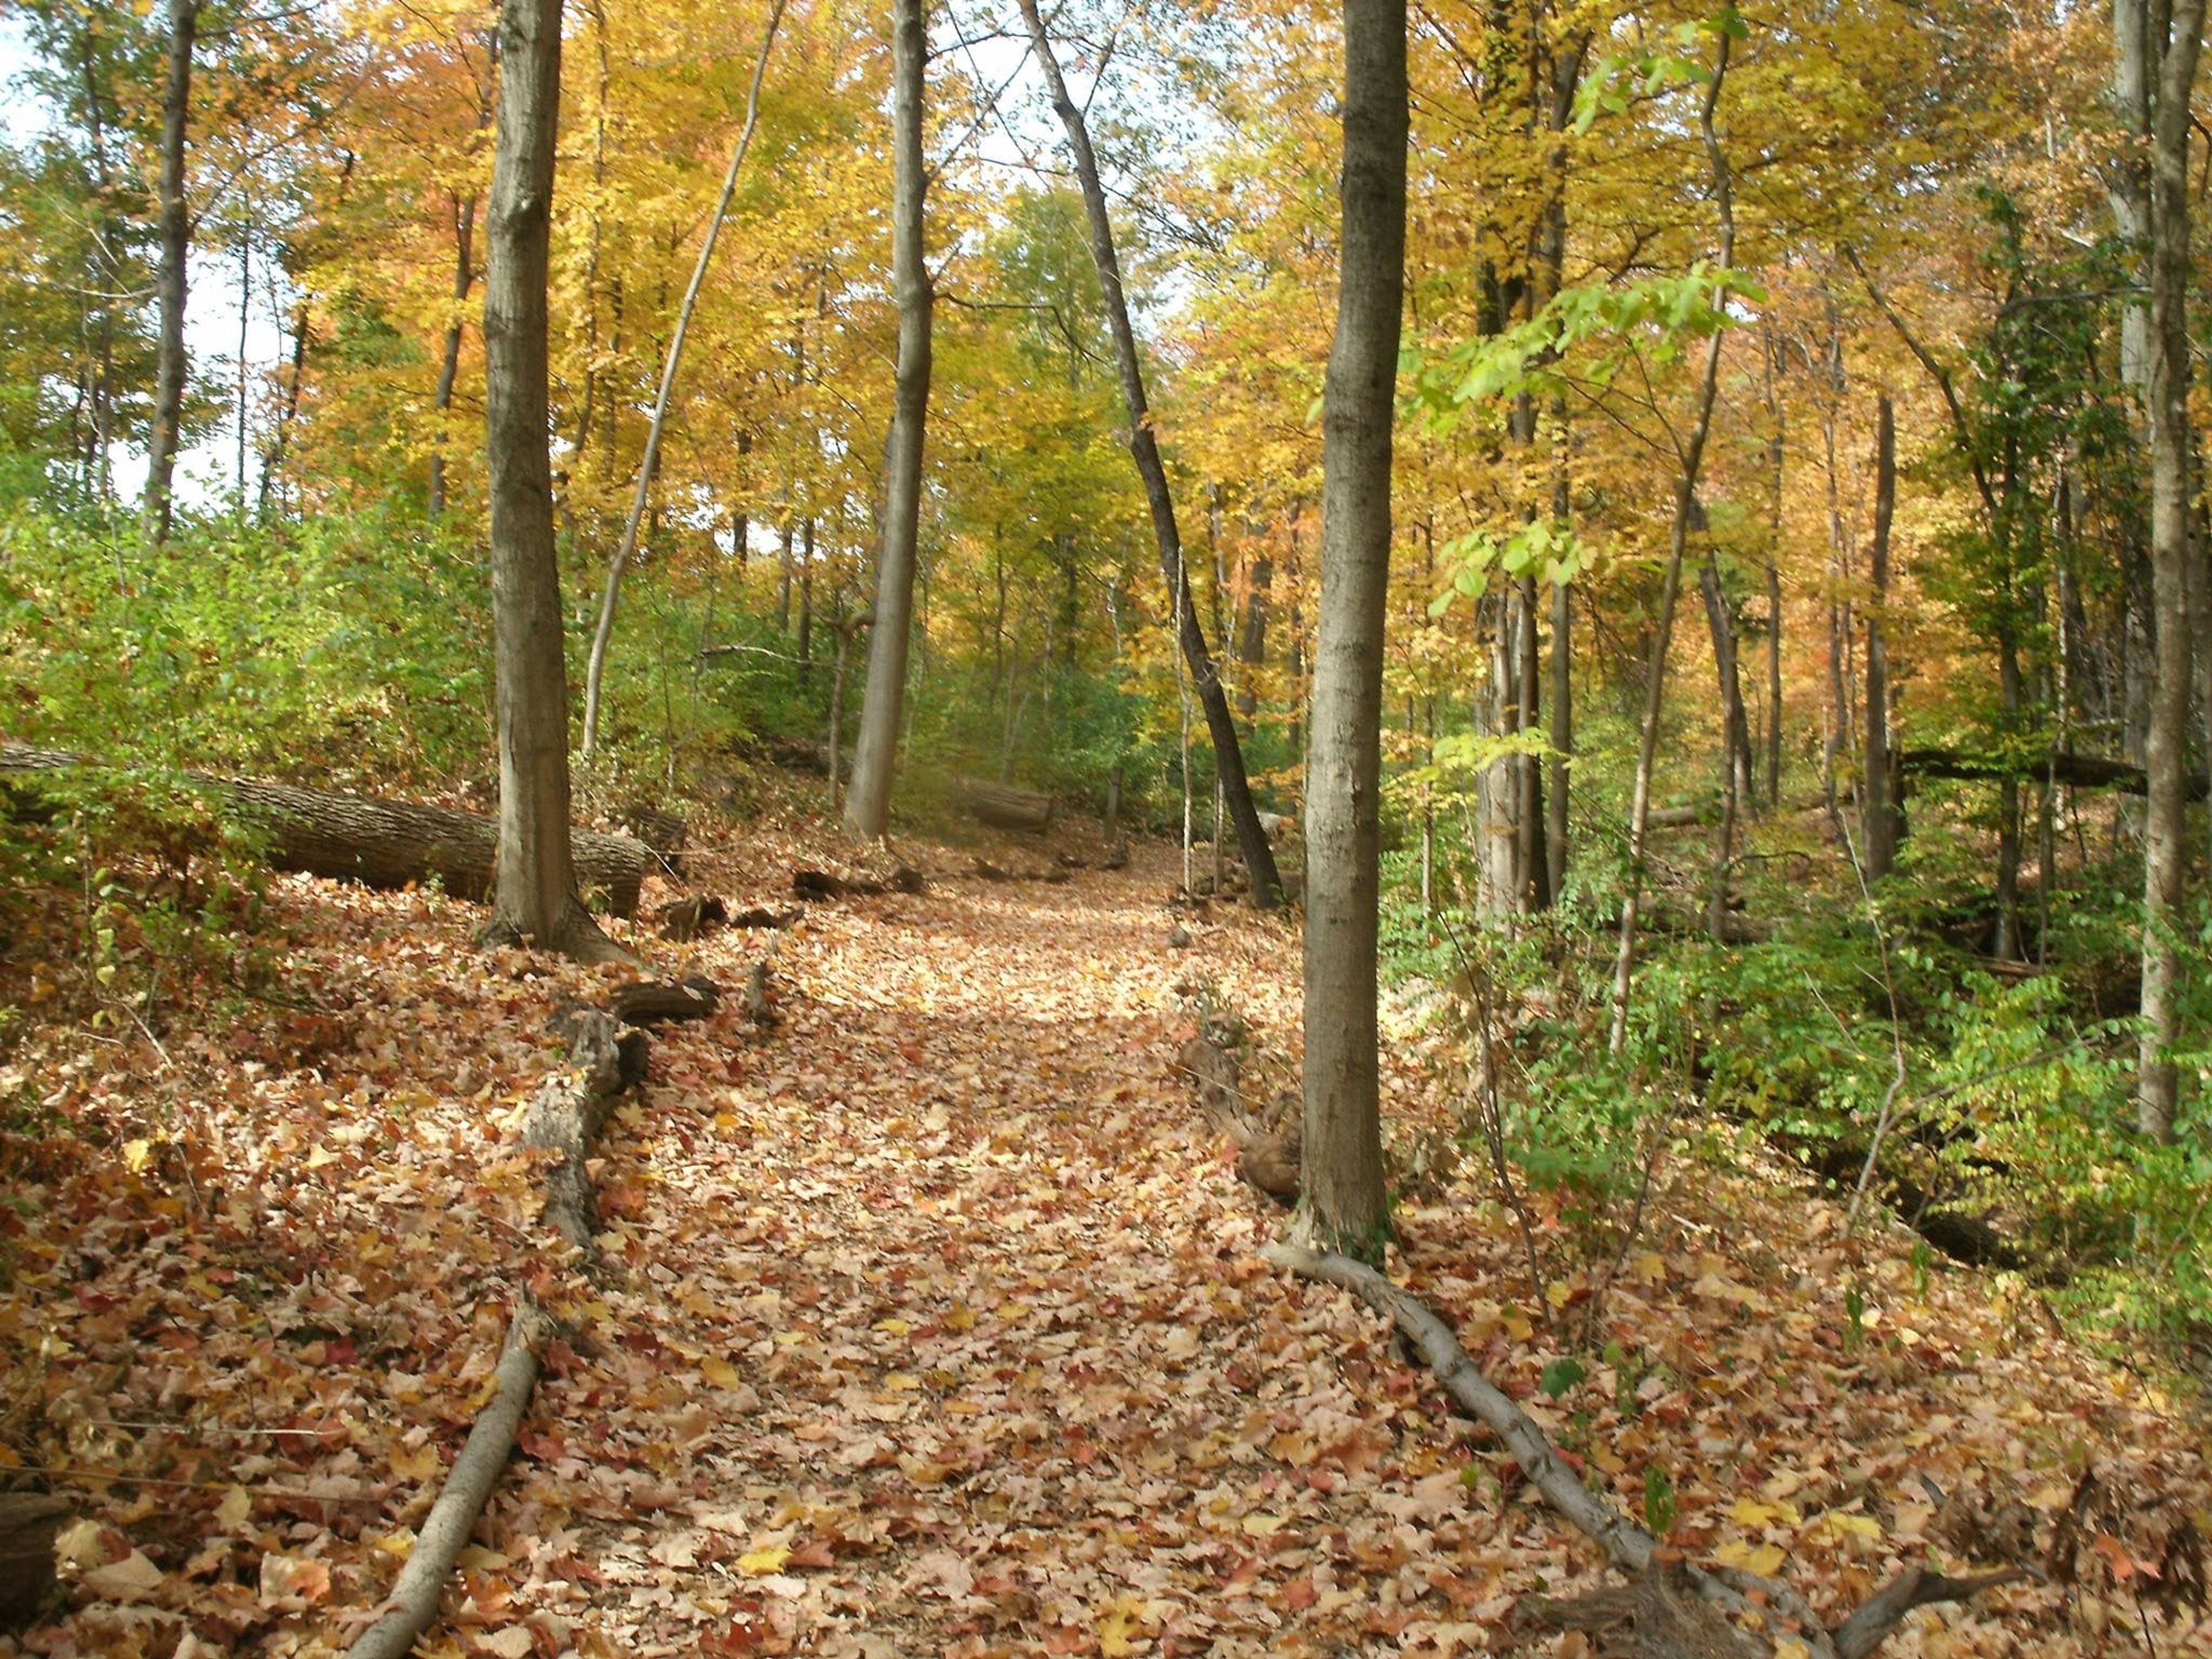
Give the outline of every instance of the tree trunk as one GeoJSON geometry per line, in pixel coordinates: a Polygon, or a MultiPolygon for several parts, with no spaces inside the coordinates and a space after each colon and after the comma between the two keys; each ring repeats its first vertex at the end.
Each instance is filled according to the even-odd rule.
{"type": "MultiPolygon", "coordinates": [[[[1870,558],[1873,599],[1867,622],[1864,777],[1862,786],[1865,875],[1870,883],[1888,874],[1897,847],[1896,804],[1893,800],[1888,702],[1888,678],[1885,631],[1896,477],[1893,405],[1886,392],[1878,400],[1875,498],[1870,558]]],[[[2051,874],[2046,867],[2046,889],[2051,874]]]]}
{"type": "MultiPolygon", "coordinates": [[[[1670,529],[1669,550],[1651,645],[1644,710],[1632,793],[1627,884],[1620,915],[1608,1047],[1615,1056],[1626,1050],[1638,914],[1647,851],[1650,792],[1663,706],[1666,665],[1690,525],[1697,508],[1696,489],[1717,392],[1723,335],[1717,328],[1707,345],[1692,432],[1682,447],[1670,529]]],[[[1729,64],[1731,38],[1724,30],[1718,34],[1717,64],[1700,106],[1698,125],[1712,174],[1719,228],[1717,266],[1724,271],[1732,264],[1735,240],[1731,179],[1712,119],[1729,64]]]]}
{"type": "MultiPolygon", "coordinates": [[[[758,119],[760,94],[774,41],[783,15],[785,0],[772,0],[764,34],[748,89],[744,120],[669,340],[629,513],[605,579],[599,614],[587,659],[580,760],[587,774],[596,757],[605,665],[624,572],[635,550],[640,527],[655,477],[669,406],[690,325],[758,119]]],[[[840,678],[847,640],[840,638],[840,678]]]]}
{"type": "Polygon", "coordinates": [[[927,48],[923,0],[895,0],[893,46],[895,128],[893,230],[894,276],[899,317],[894,416],[887,446],[884,505],[878,531],[878,574],[868,668],[851,787],[843,818],[852,834],[872,841],[887,832],[908,661],[918,546],[923,450],[931,374],[933,291],[925,258],[923,221],[927,178],[922,148],[923,76],[927,48]]]}
{"type": "Polygon", "coordinates": [[[160,312],[156,383],[149,447],[149,467],[143,507],[143,532],[149,544],[158,547],[167,540],[172,524],[173,470],[179,447],[182,409],[189,365],[185,329],[191,221],[185,192],[185,167],[192,60],[201,0],[170,0],[168,41],[159,161],[160,260],[157,279],[160,312]]]}
{"type": "Polygon", "coordinates": [[[1161,566],[1178,619],[1179,642],[1204,711],[1228,808],[1247,866],[1255,905],[1271,909],[1282,901],[1279,876],[1249,787],[1234,716],[1192,599],[1170,486],[1158,447],[1097,164],[1083,115],[1070,97],[1035,0],[1020,0],[1031,47],[1067,137],[1086,208],[1091,244],[1114,342],[1129,429],[1128,449],[1145,486],[1161,566]]]}
{"type": "Polygon", "coordinates": [[[447,330],[434,401],[435,447],[430,457],[427,504],[428,515],[434,520],[443,516],[447,495],[446,428],[457,380],[463,334],[462,310],[474,285],[473,242],[477,200],[473,191],[465,198],[456,194],[452,198],[456,255],[453,291],[454,313],[447,330]]]}
{"type": "Polygon", "coordinates": [[[2190,538],[2188,389],[2190,385],[2188,143],[2191,106],[2205,10],[2204,0],[2175,0],[2168,39],[2160,46],[2150,188],[2149,416],[2152,473],[2152,556],[2156,635],[2155,668],[2146,758],[2148,793],[2145,818],[2145,886],[2137,1116],[2142,1133],[2165,1141],[2174,1138],[2179,1073],[2170,1051],[2179,1032],[2179,925],[2186,866],[2185,793],[2191,665],[2186,597],[2190,538]]]}
{"type": "Polygon", "coordinates": [[[1302,1243],[1376,1260],[1389,1224],[1380,1148],[1377,1005],[1378,824],[1382,675],[1391,531],[1392,425],[1403,295],[1408,105],[1406,0],[1346,0],[1341,252],[1338,315],[1323,400],[1322,586],[1306,813],[1307,843],[1303,1145],[1304,1199],[1296,1230],[1302,1243]]]}
{"type": "Polygon", "coordinates": [[[486,939],[522,941],[591,959],[617,955],[578,898],[570,841],[568,702],[548,436],[547,279],[559,84],[561,0],[505,0],[500,26],[504,70],[487,227],[484,328],[490,532],[501,785],[497,878],[486,939]]]}

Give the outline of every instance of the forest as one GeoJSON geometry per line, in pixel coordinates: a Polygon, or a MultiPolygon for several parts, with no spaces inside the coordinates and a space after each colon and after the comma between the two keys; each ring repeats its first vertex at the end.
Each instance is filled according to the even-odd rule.
{"type": "Polygon", "coordinates": [[[2207,1653],[2212,1382],[2212,501],[2203,469],[2212,130],[2197,112],[2205,0],[0,0],[0,1656],[490,1656],[1542,1655],[1680,1659],[2207,1653]]]}

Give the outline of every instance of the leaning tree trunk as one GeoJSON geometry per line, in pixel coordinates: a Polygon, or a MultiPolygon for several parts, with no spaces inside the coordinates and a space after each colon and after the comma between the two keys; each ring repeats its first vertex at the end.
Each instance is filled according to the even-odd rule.
{"type": "Polygon", "coordinates": [[[1402,306],[1408,112],[1406,0],[1346,0],[1341,254],[1338,314],[1323,401],[1322,585],[1307,795],[1303,1203],[1297,1230],[1303,1243],[1375,1259],[1389,1224],[1380,1149],[1377,1036],[1378,811],[1382,656],[1391,532],[1392,422],[1402,306]]]}
{"type": "MultiPolygon", "coordinates": [[[[1867,623],[1864,777],[1863,781],[1864,871],[1870,883],[1888,874],[1899,840],[1889,726],[1887,663],[1885,624],[1896,477],[1893,406],[1886,393],[1878,401],[1876,486],[1871,551],[1872,600],[1867,623]]],[[[2044,874],[2047,887],[2051,873],[2047,866],[2044,874]]]]}
{"type": "MultiPolygon", "coordinates": [[[[892,57],[895,94],[894,277],[899,314],[893,422],[888,441],[868,669],[844,822],[854,835],[872,841],[887,831],[899,728],[903,705],[918,550],[922,462],[932,365],[931,325],[934,296],[925,258],[923,225],[927,179],[922,149],[923,77],[927,51],[923,0],[896,0],[892,57]]],[[[807,655],[803,628],[800,657],[807,655]]]]}
{"type": "Polygon", "coordinates": [[[617,954],[578,898],[569,835],[568,712],[548,435],[547,280],[559,85],[561,0],[507,0],[499,26],[504,71],[489,212],[484,316],[488,452],[501,792],[497,878],[487,939],[523,941],[592,959],[617,954]]]}
{"type": "Polygon", "coordinates": [[[183,401],[189,361],[184,336],[191,223],[185,191],[186,133],[190,108],[191,66],[201,0],[171,0],[167,70],[162,106],[159,181],[161,255],[157,279],[160,311],[156,383],[149,447],[149,468],[143,512],[143,530],[148,542],[157,546],[167,540],[172,523],[173,471],[179,444],[183,401]]]}
{"type": "MultiPolygon", "coordinates": [[[[1632,793],[1627,884],[1621,908],[1608,1047],[1618,1056],[1626,1048],[1642,885],[1647,855],[1650,794],[1663,702],[1666,665],[1691,520],[1697,509],[1696,488],[1717,397],[1723,335],[1717,326],[1707,349],[1692,432],[1681,452],[1670,532],[1670,544],[1650,659],[1647,694],[1632,793]]],[[[1723,30],[1718,34],[1717,63],[1701,105],[1698,125],[1713,177],[1719,224],[1718,264],[1724,273],[1733,263],[1735,234],[1730,174],[1712,118],[1729,64],[1731,36],[1723,30]]]]}
{"type": "Polygon", "coordinates": [[[624,573],[633,556],[656,473],[669,406],[693,316],[757,124],[761,89],[772,47],[783,15],[786,0],[773,0],[750,84],[743,123],[669,340],[629,510],[606,575],[599,614],[587,659],[580,759],[587,776],[597,754],[604,671],[624,573]]]}
{"type": "Polygon", "coordinates": [[[2150,190],[2150,428],[2152,468],[2152,553],[2157,652],[2146,762],[2149,795],[2145,817],[2145,887],[2137,1117],[2142,1133],[2169,1141],[2174,1136],[2179,1074],[2170,1050],[2179,1031],[2179,951],[2174,931],[2179,921],[2186,862],[2185,787],[2191,665],[2186,597],[2190,536],[2188,392],[2191,374],[2187,307],[2190,268],[2187,161],[2191,104],[2205,9],[2204,0],[2179,0],[2172,7],[2170,37],[2159,57],[2150,190]]]}
{"type": "Polygon", "coordinates": [[[1070,97],[1035,0],[1020,0],[1033,51],[1067,136],[1086,208],[1091,248],[1112,333],[1129,429],[1128,447],[1145,487],[1161,566],[1178,621],[1179,642],[1205,714],[1226,805],[1236,828],[1255,906],[1268,909],[1281,902],[1281,885],[1273,855],[1252,797],[1235,718],[1190,594],[1171,493],[1155,434],[1097,163],[1083,114],[1070,97]]]}

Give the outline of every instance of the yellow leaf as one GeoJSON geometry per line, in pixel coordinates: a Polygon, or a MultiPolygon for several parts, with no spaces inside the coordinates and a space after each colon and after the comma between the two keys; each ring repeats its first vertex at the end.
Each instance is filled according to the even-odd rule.
{"type": "Polygon", "coordinates": [[[896,1461],[901,1470],[914,1483],[920,1486],[935,1486],[942,1484],[956,1467],[950,1463],[932,1462],[908,1455],[901,1455],[896,1461]]]}
{"type": "Polygon", "coordinates": [[[1639,1282],[1648,1285],[1657,1285],[1665,1279],[1666,1268],[1663,1257],[1656,1252],[1645,1251],[1638,1254],[1631,1263],[1631,1275],[1639,1282]]]}
{"type": "Polygon", "coordinates": [[[216,1511],[216,1517],[221,1526],[226,1529],[233,1529],[241,1525],[251,1516],[252,1506],[252,1498],[243,1486],[234,1484],[228,1488],[216,1511]]]}
{"type": "Polygon", "coordinates": [[[1820,1516],[1814,1524],[1812,1531],[1826,1531],[1838,1537],[1854,1536],[1872,1540],[1880,1540],[1884,1535],[1882,1526],[1872,1517],[1859,1514],[1830,1510],[1820,1516]]]}
{"type": "Polygon", "coordinates": [[[1147,1604],[1142,1596],[1126,1595],[1115,1598],[1098,1620],[1097,1627],[1101,1652],[1110,1659],[1122,1659],[1133,1652],[1134,1638],[1139,1633],[1147,1604]]]}
{"type": "Polygon", "coordinates": [[[974,1328],[977,1317],[975,1310],[964,1303],[957,1303],[941,1322],[944,1329],[957,1334],[965,1333],[974,1328]]]}
{"type": "Polygon", "coordinates": [[[394,1473],[404,1480],[426,1480],[437,1476],[443,1464],[436,1447],[427,1443],[419,1447],[396,1449],[391,1455],[390,1462],[394,1473]]]}
{"type": "Polygon", "coordinates": [[[738,1558],[737,1565],[744,1572],[757,1577],[779,1572],[793,1553],[787,1545],[775,1545],[755,1549],[738,1558]]]}
{"type": "Polygon", "coordinates": [[[912,1328],[910,1322],[901,1318],[887,1318],[876,1322],[872,1329],[896,1336],[903,1336],[908,1334],[912,1328]]]}
{"type": "Polygon", "coordinates": [[[1509,1305],[1501,1310],[1500,1322],[1510,1339],[1516,1342],[1526,1342],[1533,1336],[1533,1324],[1517,1308],[1509,1305]]]}
{"type": "Polygon", "coordinates": [[[1735,1500],[1728,1511],[1731,1518],[1745,1527],[1760,1528],[1781,1522],[1794,1526],[1802,1523],[1802,1515],[1796,1506],[1782,1501],[1766,1502],[1745,1498],[1735,1500]]]}
{"type": "Polygon", "coordinates": [[[138,1139],[127,1141],[123,1147],[124,1160],[128,1170],[134,1174],[143,1172],[149,1161],[152,1143],[149,1139],[138,1139]]]}
{"type": "Polygon", "coordinates": [[[1722,1565],[1743,1570],[1761,1577],[1775,1577],[1784,1563],[1785,1553],[1779,1546],[1770,1544],[1753,1545],[1741,1540],[1731,1540],[1721,1545],[1715,1553],[1715,1559],[1722,1565]]]}
{"type": "Polygon", "coordinates": [[[403,1528],[386,1534],[377,1539],[374,1547],[378,1551],[403,1561],[410,1556],[416,1542],[416,1535],[410,1529],[403,1528]]]}
{"type": "Polygon", "coordinates": [[[720,1389],[735,1389],[742,1379],[735,1367],[724,1359],[709,1356],[701,1362],[701,1371],[710,1383],[720,1389]]]}
{"type": "Polygon", "coordinates": [[[1241,1522],[1242,1529],[1249,1535],[1267,1536],[1277,1531],[1285,1524],[1285,1517],[1277,1515],[1261,1513],[1247,1514],[1241,1522]]]}
{"type": "Polygon", "coordinates": [[[896,1392],[917,1391],[923,1386],[918,1378],[909,1374],[894,1372],[885,1376],[884,1385],[887,1390],[896,1392]]]}

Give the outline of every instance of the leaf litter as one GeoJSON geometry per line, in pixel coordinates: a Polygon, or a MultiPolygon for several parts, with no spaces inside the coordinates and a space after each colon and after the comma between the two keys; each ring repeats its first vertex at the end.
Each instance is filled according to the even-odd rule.
{"type": "MultiPolygon", "coordinates": [[[[526,1282],[567,1318],[520,1447],[423,1651],[495,1655],[1322,1655],[1589,1650],[1579,1632],[1530,1638],[1511,1621],[1520,1598],[1595,1586],[1599,1560],[1349,1297],[1291,1282],[1257,1259],[1283,1215],[1237,1182],[1176,1069],[1196,988],[1237,1012],[1288,1066],[1298,1024],[1296,937],[1279,921],[1170,912],[1167,855],[1054,887],[985,884],[945,851],[927,891],[811,906],[775,947],[781,1022],[758,1032],[736,1007],[656,1035],[650,1081],[621,1106],[597,1149],[602,1231],[586,1261],[540,1225],[516,1119],[559,1050],[542,1028],[556,1001],[605,992],[606,973],[470,945],[471,906],[283,879],[273,889],[296,1006],[251,1002],[227,1024],[135,1043],[41,1027],[11,1054],[0,1090],[73,1131],[8,1134],[0,1471],[81,1499],[64,1549],[70,1603],[16,1650],[52,1655],[335,1654],[369,1620],[489,1388],[508,1303],[526,1282]]],[[[1887,1653],[2071,1655],[2156,1626],[2161,1650],[2212,1651],[2185,1609],[2144,1615],[2183,1527],[2208,1530],[2200,1426],[2154,1385],[2067,1342],[2018,1280],[1915,1267],[1905,1234],[1844,1241],[1837,1206],[1792,1192],[1778,1168],[1668,1170],[1646,1237],[1610,1284],[1601,1331],[1571,1342],[1588,1274],[1530,1307],[1514,1226],[1465,1183],[1404,1212],[1391,1266],[1617,1505],[1639,1515],[1663,1479],[1676,1546],[1695,1559],[1784,1574],[1838,1616],[1906,1561],[1987,1555],[2001,1514],[2039,1537],[2075,1517],[2067,1577],[1914,1615],[1887,1653]]],[[[769,902],[812,843],[788,818],[730,844],[709,870],[716,890],[769,902]]],[[[1418,1030],[1389,1043],[1387,1110],[1414,1126],[1455,1121],[1418,1030]]],[[[732,932],[649,951],[658,968],[741,983],[758,940],[732,932]]]]}

